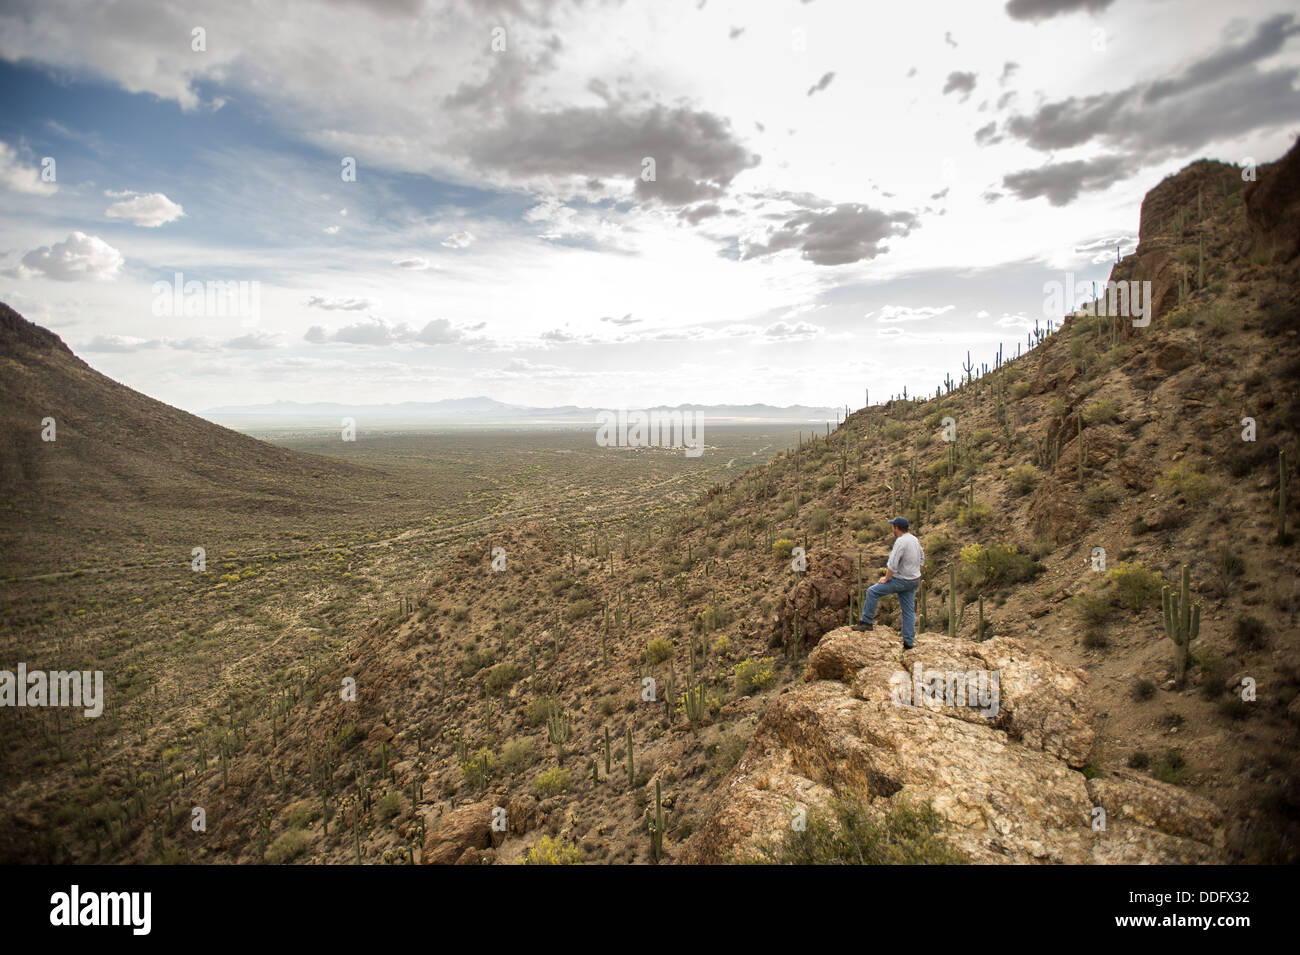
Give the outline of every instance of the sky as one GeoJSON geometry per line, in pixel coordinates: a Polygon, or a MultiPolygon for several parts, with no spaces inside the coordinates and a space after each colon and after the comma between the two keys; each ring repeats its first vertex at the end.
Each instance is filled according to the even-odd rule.
{"type": "Polygon", "coordinates": [[[1044,283],[1105,281],[1114,258],[1135,248],[1142,195],[1199,157],[1238,163],[1274,161],[1300,136],[1300,11],[1287,0],[968,0],[934,3],[509,0],[339,0],[186,4],[7,0],[0,8],[0,300],[55,332],[97,370],[184,410],[279,401],[385,403],[483,395],[513,404],[631,408],[690,402],[860,406],[902,391],[929,392],[967,358],[990,363],[1000,344],[1008,355],[1051,316],[1044,283]]]}

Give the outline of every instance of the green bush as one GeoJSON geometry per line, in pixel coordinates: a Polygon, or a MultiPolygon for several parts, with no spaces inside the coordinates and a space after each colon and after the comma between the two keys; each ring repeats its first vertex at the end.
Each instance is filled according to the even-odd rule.
{"type": "Polygon", "coordinates": [[[552,767],[540,773],[533,783],[533,790],[541,799],[557,795],[568,790],[571,784],[571,777],[568,768],[552,767]]]}
{"type": "Polygon", "coordinates": [[[976,501],[972,504],[962,506],[959,511],[958,518],[959,523],[974,530],[982,528],[992,516],[992,510],[990,506],[980,501],[976,501]]]}
{"type": "Polygon", "coordinates": [[[786,831],[777,843],[759,849],[754,856],[743,861],[789,865],[838,865],[965,864],[970,859],[942,836],[944,821],[929,805],[917,810],[903,803],[890,808],[881,820],[863,802],[849,797],[835,797],[826,810],[809,812],[804,831],[786,831]]]}
{"type": "Polygon", "coordinates": [[[995,544],[986,547],[977,543],[963,548],[960,553],[961,567],[958,574],[967,590],[983,587],[998,588],[1031,580],[1043,572],[1044,566],[1011,544],[995,544]]]}
{"type": "Polygon", "coordinates": [[[1162,485],[1180,495],[1189,503],[1194,505],[1202,503],[1214,493],[1216,488],[1212,481],[1200,471],[1199,467],[1193,462],[1185,460],[1175,464],[1159,479],[1162,485]]]}
{"type": "Polygon", "coordinates": [[[1172,785],[1179,785],[1185,780],[1188,768],[1180,749],[1170,749],[1157,761],[1152,771],[1155,778],[1172,785]]]}
{"type": "Polygon", "coordinates": [[[653,665],[666,661],[673,656],[673,647],[671,642],[666,638],[661,637],[653,639],[647,643],[644,658],[647,663],[653,665]]]}
{"type": "Polygon", "coordinates": [[[746,659],[736,664],[734,670],[734,675],[737,695],[747,696],[772,686],[775,681],[775,673],[773,668],[774,658],[770,657],[765,657],[758,659],[746,659]]]}
{"type": "Polygon", "coordinates": [[[499,693],[513,685],[519,679],[519,669],[513,662],[504,662],[495,666],[489,671],[486,681],[486,687],[490,693],[499,693]]]}
{"type": "Polygon", "coordinates": [[[529,700],[525,708],[525,724],[531,728],[545,724],[557,707],[557,701],[553,696],[545,695],[538,695],[529,700]]]}
{"type": "Polygon", "coordinates": [[[278,836],[265,851],[265,859],[268,864],[275,865],[285,864],[294,860],[308,849],[311,840],[308,833],[300,829],[289,829],[278,836]]]}
{"type": "Polygon", "coordinates": [[[504,771],[509,774],[514,774],[530,766],[535,760],[535,753],[533,739],[526,737],[518,739],[513,739],[505,743],[500,762],[504,771]]]}
{"type": "Polygon", "coordinates": [[[829,527],[830,519],[830,511],[821,507],[812,511],[809,519],[811,530],[815,532],[820,533],[829,527]]]}
{"type": "Polygon", "coordinates": [[[1108,424],[1118,419],[1119,415],[1118,405],[1113,399],[1103,398],[1085,407],[1082,413],[1083,421],[1089,425],[1098,424],[1108,424]]]}
{"type": "Polygon", "coordinates": [[[491,665],[494,660],[494,654],[488,649],[471,649],[460,662],[460,672],[463,677],[471,677],[482,669],[491,665]]]}
{"type": "Polygon", "coordinates": [[[401,809],[401,795],[396,792],[389,792],[379,799],[375,805],[374,811],[377,818],[380,822],[387,822],[400,813],[401,809]]]}
{"type": "Polygon", "coordinates": [[[1159,572],[1151,572],[1139,561],[1118,563],[1107,573],[1107,578],[1113,589],[1115,601],[1122,607],[1134,612],[1149,608],[1154,603],[1158,605],[1165,581],[1159,572]]]}
{"type": "Polygon", "coordinates": [[[596,608],[594,602],[585,598],[575,600],[565,609],[565,618],[570,622],[575,622],[591,615],[596,608]]]}
{"type": "Polygon", "coordinates": [[[796,541],[788,538],[781,538],[774,541],[772,546],[773,552],[783,559],[790,557],[793,549],[796,545],[796,541]]]}
{"type": "Polygon", "coordinates": [[[1032,464],[1025,463],[1012,469],[1009,473],[1009,478],[1013,488],[1017,494],[1022,496],[1031,492],[1038,482],[1039,476],[1039,469],[1032,464]]]}

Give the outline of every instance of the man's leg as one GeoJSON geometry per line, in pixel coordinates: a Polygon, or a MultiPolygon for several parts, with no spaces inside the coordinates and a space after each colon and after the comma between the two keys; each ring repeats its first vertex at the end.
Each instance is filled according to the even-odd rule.
{"type": "Polygon", "coordinates": [[[873,584],[865,591],[860,614],[860,623],[869,625],[873,623],[879,597],[889,591],[884,589],[882,584],[873,584]]]}
{"type": "Polygon", "coordinates": [[[899,592],[904,583],[897,578],[892,578],[887,582],[874,584],[865,591],[860,619],[862,623],[869,624],[873,622],[878,600],[882,596],[899,592]]]}
{"type": "Polygon", "coordinates": [[[907,581],[908,586],[904,589],[899,590],[898,595],[901,613],[901,631],[904,647],[908,649],[913,647],[915,640],[915,595],[916,587],[919,581],[907,581]]]}

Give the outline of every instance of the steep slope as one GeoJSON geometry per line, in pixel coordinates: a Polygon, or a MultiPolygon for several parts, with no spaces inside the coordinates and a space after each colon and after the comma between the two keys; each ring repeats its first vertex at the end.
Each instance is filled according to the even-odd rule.
{"type": "Polygon", "coordinates": [[[306,507],[339,499],[338,481],[365,473],[363,469],[317,456],[295,453],[230,431],[141,394],[98,373],[71,352],[58,336],[37,326],[0,303],[0,492],[6,513],[0,544],[0,575],[42,563],[64,552],[83,560],[90,540],[132,524],[148,525],[158,536],[208,516],[253,513],[298,514],[306,507]],[[45,440],[46,419],[53,419],[52,440],[45,440]]]}
{"type": "Polygon", "coordinates": [[[1300,266],[1293,243],[1296,149],[1248,184],[1233,167],[1199,162],[1154,188],[1143,204],[1139,249],[1114,268],[1112,278],[1151,281],[1157,307],[1149,325],[1079,313],[1020,358],[971,377],[947,394],[875,405],[678,511],[649,510],[580,540],[559,526],[507,526],[437,564],[429,589],[354,634],[343,657],[285,670],[275,698],[229,723],[218,747],[200,732],[181,731],[156,772],[130,774],[116,796],[133,810],[115,833],[114,858],[210,860],[515,862],[529,855],[599,861],[713,860],[749,839],[754,826],[727,801],[734,790],[762,803],[766,785],[813,808],[833,794],[862,796],[877,815],[898,801],[928,801],[948,823],[948,838],[978,861],[1296,861],[1298,696],[1296,508],[1278,478],[1295,483],[1300,266]],[[911,661],[890,643],[897,605],[884,601],[871,639],[836,633],[889,548],[888,518],[901,510],[914,520],[929,557],[920,648],[940,661],[1014,658],[1064,691],[1053,701],[1011,679],[1005,721],[993,727],[945,713],[895,711],[859,679],[911,661]],[[1185,564],[1202,611],[1185,681],[1178,683],[1160,595],[1185,564]],[[926,752],[975,761],[968,777],[893,758],[913,728],[929,734],[926,752]],[[978,800],[995,801],[987,822],[1011,825],[1001,852],[975,822],[978,800]],[[174,806],[206,806],[211,828],[196,842],[174,806]],[[1107,843],[1089,825],[1097,805],[1113,816],[1107,843]],[[897,732],[873,739],[862,706],[897,732]],[[1015,771],[1025,786],[995,786],[998,773],[1015,771]],[[791,565],[794,545],[809,552],[807,571],[791,565]],[[945,418],[954,419],[956,441],[944,441],[945,418]]]}

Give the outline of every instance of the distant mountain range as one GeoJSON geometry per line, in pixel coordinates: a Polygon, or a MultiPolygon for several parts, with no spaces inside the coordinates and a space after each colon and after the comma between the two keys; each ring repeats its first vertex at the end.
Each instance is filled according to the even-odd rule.
{"type": "MultiPolygon", "coordinates": [[[[451,422],[482,421],[502,422],[547,420],[593,422],[600,410],[619,410],[570,405],[540,408],[505,403],[483,396],[437,400],[436,401],[357,405],[328,402],[310,403],[279,401],[267,404],[216,407],[202,411],[201,415],[210,419],[287,418],[330,418],[343,416],[364,417],[374,420],[417,420],[451,422]]],[[[729,405],[681,404],[674,406],[659,405],[637,410],[697,412],[708,418],[742,420],[813,421],[836,420],[841,409],[798,405],[779,407],[763,404],[729,405]]]]}

